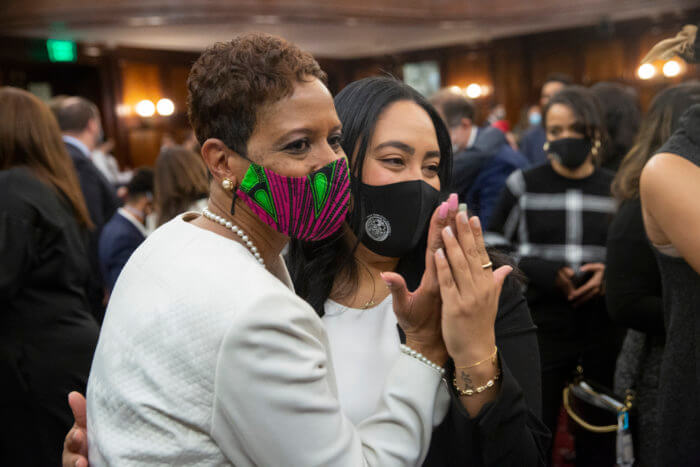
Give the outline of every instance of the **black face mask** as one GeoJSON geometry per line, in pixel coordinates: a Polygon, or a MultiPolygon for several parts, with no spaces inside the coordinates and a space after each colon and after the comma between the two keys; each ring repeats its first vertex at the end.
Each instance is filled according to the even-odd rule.
{"type": "Polygon", "coordinates": [[[354,216],[353,231],[358,232],[361,243],[371,251],[382,256],[400,258],[415,249],[427,230],[431,216],[439,200],[440,192],[422,180],[418,180],[378,186],[369,186],[355,179],[353,180],[355,199],[355,209],[360,209],[361,216],[354,216]]]}
{"type": "Polygon", "coordinates": [[[548,143],[548,148],[547,153],[555,158],[561,164],[570,169],[575,169],[581,166],[585,161],[592,149],[592,141],[588,138],[562,138],[548,143]]]}

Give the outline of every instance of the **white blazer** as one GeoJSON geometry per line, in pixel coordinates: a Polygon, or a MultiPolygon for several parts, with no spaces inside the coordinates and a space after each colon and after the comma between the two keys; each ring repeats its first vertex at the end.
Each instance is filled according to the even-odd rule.
{"type": "Polygon", "coordinates": [[[93,362],[87,392],[89,458],[92,465],[372,466],[419,466],[427,452],[432,430],[446,414],[449,397],[437,371],[402,353],[388,376],[382,397],[374,415],[354,426],[340,410],[326,333],[318,315],[287,286],[258,264],[243,245],[191,225],[180,215],[149,236],[125,266],[112,293],[93,362]]]}

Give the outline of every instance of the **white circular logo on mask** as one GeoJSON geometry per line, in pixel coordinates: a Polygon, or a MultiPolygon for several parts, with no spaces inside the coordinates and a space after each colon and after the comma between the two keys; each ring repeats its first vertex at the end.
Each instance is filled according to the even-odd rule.
{"type": "Polygon", "coordinates": [[[391,226],[389,222],[385,217],[378,214],[371,214],[367,219],[365,225],[365,230],[371,239],[378,242],[381,242],[387,239],[391,233],[391,226]]]}

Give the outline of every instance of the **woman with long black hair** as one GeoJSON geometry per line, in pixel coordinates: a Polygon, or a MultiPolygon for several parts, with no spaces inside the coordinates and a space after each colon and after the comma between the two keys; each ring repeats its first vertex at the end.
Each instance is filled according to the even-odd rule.
{"type": "MultiPolygon", "coordinates": [[[[291,242],[288,265],[297,293],[321,315],[328,334],[338,382],[340,404],[352,420],[362,420],[378,402],[384,378],[398,354],[393,349],[403,334],[391,312],[393,303],[423,299],[435,278],[434,239],[425,237],[433,208],[444,198],[437,215],[449,220],[458,209],[456,195],[449,196],[452,158],[449,136],[440,116],[422,96],[408,86],[391,78],[367,78],[351,84],[339,93],[334,102],[343,127],[342,145],[349,158],[352,177],[353,209],[341,233],[321,242],[291,242]]],[[[463,349],[448,351],[454,362],[448,379],[452,401],[448,416],[435,430],[425,465],[543,465],[548,435],[540,420],[539,359],[534,327],[516,277],[507,279],[496,311],[470,314],[463,349]]],[[[490,254],[494,269],[505,263],[502,256],[490,254]]],[[[455,215],[458,223],[467,220],[466,212],[455,215]]],[[[470,222],[474,231],[481,231],[474,217],[470,222]]]]}

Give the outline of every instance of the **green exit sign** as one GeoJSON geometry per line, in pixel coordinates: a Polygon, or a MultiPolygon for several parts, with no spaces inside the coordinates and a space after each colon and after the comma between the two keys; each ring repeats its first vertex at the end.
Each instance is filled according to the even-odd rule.
{"type": "Polygon", "coordinates": [[[66,40],[59,40],[49,39],[46,43],[49,58],[51,62],[76,62],[76,46],[75,42],[66,40]]]}

